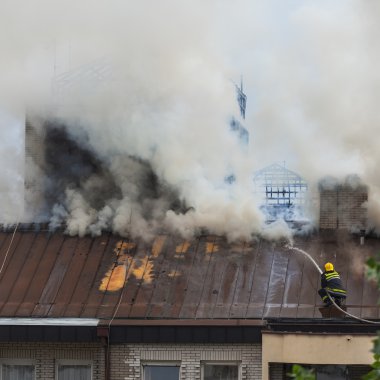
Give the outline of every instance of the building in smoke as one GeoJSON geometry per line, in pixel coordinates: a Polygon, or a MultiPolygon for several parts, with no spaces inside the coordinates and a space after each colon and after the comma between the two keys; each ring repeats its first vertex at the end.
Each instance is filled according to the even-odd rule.
{"type": "MultiPolygon", "coordinates": [[[[4,270],[0,277],[0,371],[9,378],[91,380],[159,380],[164,379],[284,380],[294,364],[301,364],[315,370],[317,377],[327,380],[357,380],[371,369],[373,340],[377,335],[378,325],[361,321],[324,308],[317,292],[321,275],[311,262],[279,241],[269,241],[257,236],[250,241],[228,243],[224,236],[204,235],[186,239],[172,234],[158,233],[151,242],[122,237],[114,233],[104,232],[96,237],[70,236],[59,230],[53,232],[23,224],[0,232],[0,255],[3,259],[4,270]]],[[[363,243],[357,236],[335,225],[331,230],[294,238],[293,245],[307,251],[321,267],[327,261],[332,261],[339,272],[347,290],[346,309],[354,317],[380,323],[379,291],[376,284],[364,275],[365,261],[380,249],[380,240],[371,236],[363,243]]],[[[331,195],[321,190],[321,202],[331,195]]],[[[342,196],[339,201],[350,203],[350,197],[342,196]]]]}
{"type": "MultiPolygon", "coordinates": [[[[254,192],[261,200],[261,209],[266,216],[267,223],[271,223],[279,219],[285,220],[288,224],[311,223],[309,212],[312,200],[307,183],[301,176],[279,164],[273,164],[256,172],[253,178],[254,192]]],[[[319,197],[317,202],[319,210],[319,230],[345,230],[363,234],[367,229],[367,213],[368,187],[361,182],[357,175],[349,175],[342,181],[329,177],[324,178],[319,181],[319,197]]]]}
{"type": "MultiPolygon", "coordinates": [[[[85,380],[109,380],[121,378],[131,380],[174,379],[190,379],[269,380],[283,380],[295,362],[313,368],[318,376],[327,380],[357,379],[370,370],[372,341],[376,336],[377,327],[323,308],[317,293],[320,275],[314,266],[301,255],[292,251],[280,241],[269,241],[258,235],[250,241],[228,243],[224,236],[200,235],[189,239],[163,232],[154,236],[150,242],[103,230],[98,236],[70,236],[59,229],[52,232],[41,225],[23,224],[7,230],[0,230],[0,255],[3,259],[4,270],[0,276],[0,371],[12,379],[21,374],[26,378],[85,380]]],[[[332,261],[341,275],[348,293],[346,303],[347,311],[360,318],[380,323],[379,291],[376,285],[364,276],[365,261],[380,249],[380,239],[373,237],[362,240],[352,233],[366,225],[364,205],[368,196],[366,187],[350,176],[343,184],[330,179],[322,181],[320,187],[320,231],[304,236],[295,237],[292,244],[307,251],[321,267],[326,261],[332,261]]],[[[41,170],[60,173],[60,167],[75,162],[88,169],[104,170],[86,150],[77,146],[64,135],[64,129],[52,124],[43,132],[42,124],[28,122],[26,152],[41,170]],[[52,165],[54,153],[58,156],[52,165]],[[46,142],[51,151],[45,149],[46,142]]],[[[279,165],[272,165],[255,174],[255,184],[263,196],[263,205],[273,212],[273,219],[287,210],[298,210],[305,202],[307,185],[301,177],[279,165]]],[[[77,179],[75,165],[68,165],[67,179],[73,184],[77,179]]],[[[32,176],[25,185],[36,186],[32,176]]],[[[94,196],[109,192],[93,190],[94,196]]],[[[102,199],[93,199],[94,205],[102,199]]]]}
{"type": "Polygon", "coordinates": [[[275,163],[260,170],[255,173],[253,178],[254,192],[261,200],[261,209],[266,216],[267,222],[272,222],[281,218],[287,222],[291,222],[303,220],[305,216],[308,188],[306,181],[296,173],[279,164],[275,163]]]}
{"type": "MultiPolygon", "coordinates": [[[[126,189],[125,184],[121,184],[120,172],[117,179],[113,178],[107,165],[111,159],[105,164],[97,158],[96,152],[87,144],[88,138],[81,127],[80,112],[80,104],[73,103],[79,98],[71,96],[80,90],[84,93],[92,88],[105,88],[112,78],[109,63],[101,61],[59,75],[54,78],[52,104],[50,111],[44,118],[29,114],[26,121],[25,130],[26,147],[25,206],[26,220],[43,221],[52,220],[52,208],[57,202],[59,218],[64,214],[68,214],[65,196],[66,189],[74,190],[86,202],[82,202],[83,208],[89,210],[88,215],[101,211],[107,205],[112,205],[113,211],[118,208],[124,195],[130,198],[130,194],[122,194],[121,188],[126,189]],[[65,125],[63,115],[72,111],[79,117],[70,120],[75,127],[65,125]],[[96,194],[101,194],[106,201],[96,198],[96,194]],[[90,185],[91,191],[84,193],[90,185]],[[97,187],[93,188],[94,183],[97,187]]],[[[168,207],[164,212],[171,210],[181,213],[189,209],[178,197],[175,190],[167,184],[160,183],[156,177],[157,186],[153,187],[153,195],[146,201],[142,199],[148,188],[145,179],[136,196],[136,203],[147,205],[150,210],[142,210],[144,219],[150,213],[157,213],[152,206],[152,198],[158,201],[161,196],[161,204],[168,207]]],[[[247,96],[243,91],[243,83],[239,86],[235,85],[238,112],[229,121],[230,139],[237,139],[242,152],[248,149],[249,133],[242,123],[245,118],[247,96]]],[[[147,178],[155,176],[149,163],[141,160],[137,157],[123,157],[124,163],[135,167],[139,165],[142,175],[147,178]]],[[[228,184],[234,183],[237,178],[231,164],[225,171],[226,175],[221,175],[221,180],[228,184]]],[[[136,178],[124,178],[129,182],[142,182],[140,178],[136,181],[136,178]]],[[[112,229],[111,222],[103,228],[112,229]]],[[[52,225],[57,226],[55,216],[52,225]]]]}

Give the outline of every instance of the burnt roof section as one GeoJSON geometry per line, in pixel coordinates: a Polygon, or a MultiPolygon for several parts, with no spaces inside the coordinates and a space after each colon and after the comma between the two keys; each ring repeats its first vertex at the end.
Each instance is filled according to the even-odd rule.
{"type": "MultiPolygon", "coordinates": [[[[284,244],[258,240],[248,243],[229,244],[224,238],[215,236],[201,236],[188,241],[176,236],[159,235],[150,243],[132,240],[109,234],[104,234],[98,237],[71,237],[59,232],[51,233],[42,229],[27,230],[18,228],[16,232],[12,229],[0,231],[0,317],[96,318],[121,322],[127,319],[179,319],[183,320],[206,319],[251,319],[296,318],[317,319],[322,318],[320,311],[321,303],[317,293],[319,285],[319,274],[315,267],[301,254],[286,249],[284,244]]],[[[335,231],[296,239],[294,245],[306,251],[313,256],[320,266],[327,261],[332,261],[340,273],[348,292],[346,304],[348,312],[362,318],[379,319],[379,293],[375,283],[366,279],[364,263],[368,257],[380,250],[380,239],[367,239],[362,246],[358,237],[335,231]]]]}

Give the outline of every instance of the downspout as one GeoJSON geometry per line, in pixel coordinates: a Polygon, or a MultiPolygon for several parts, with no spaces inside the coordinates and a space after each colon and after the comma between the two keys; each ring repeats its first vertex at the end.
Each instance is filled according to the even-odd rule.
{"type": "Polygon", "coordinates": [[[104,355],[105,369],[104,367],[105,373],[105,380],[110,380],[110,361],[109,332],[109,328],[105,326],[98,326],[97,329],[97,337],[101,339],[100,340],[104,349],[104,355]]]}

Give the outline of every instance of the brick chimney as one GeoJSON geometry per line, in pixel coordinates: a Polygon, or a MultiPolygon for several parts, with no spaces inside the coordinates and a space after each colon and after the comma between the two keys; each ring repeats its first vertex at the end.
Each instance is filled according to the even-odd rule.
{"type": "Polygon", "coordinates": [[[319,184],[320,198],[320,213],[319,226],[321,230],[344,229],[354,232],[366,229],[367,221],[367,211],[365,204],[368,199],[368,190],[367,186],[361,183],[359,177],[355,176],[348,176],[342,184],[333,178],[325,178],[321,180],[319,184]]]}
{"type": "Polygon", "coordinates": [[[24,216],[27,222],[30,218],[34,218],[33,221],[39,221],[38,210],[42,210],[44,202],[42,194],[44,179],[43,170],[45,163],[45,156],[44,139],[45,137],[43,125],[43,121],[28,116],[25,121],[25,165],[24,188],[24,216]]]}

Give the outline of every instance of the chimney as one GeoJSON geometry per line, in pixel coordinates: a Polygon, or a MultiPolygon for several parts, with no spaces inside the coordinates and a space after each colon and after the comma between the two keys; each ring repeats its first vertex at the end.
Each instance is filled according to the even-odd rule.
{"type": "Polygon", "coordinates": [[[353,175],[347,177],[343,183],[339,183],[335,178],[325,178],[319,182],[320,200],[320,213],[319,226],[321,230],[344,229],[357,232],[366,229],[367,221],[367,212],[365,205],[368,199],[368,188],[360,182],[359,177],[353,175]]]}
{"type": "Polygon", "coordinates": [[[24,187],[24,216],[27,220],[36,215],[36,210],[41,210],[43,202],[42,191],[44,178],[43,175],[43,170],[45,163],[45,157],[44,140],[45,138],[43,125],[42,121],[27,115],[25,122],[25,164],[24,187]]]}

